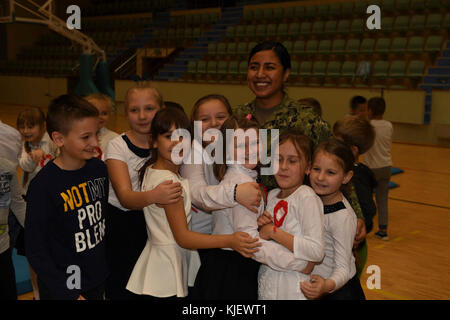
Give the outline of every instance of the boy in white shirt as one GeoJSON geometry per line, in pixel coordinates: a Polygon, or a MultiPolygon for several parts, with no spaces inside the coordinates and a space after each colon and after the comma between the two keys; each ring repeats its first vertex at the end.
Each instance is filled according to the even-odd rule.
{"type": "Polygon", "coordinates": [[[363,163],[369,167],[373,172],[377,182],[376,193],[376,201],[378,212],[379,231],[375,232],[375,236],[383,240],[389,240],[387,233],[388,219],[388,199],[389,183],[391,175],[392,165],[391,153],[393,129],[392,123],[382,118],[386,108],[385,100],[380,97],[370,98],[368,102],[369,119],[376,132],[374,144],[370,150],[363,155],[363,163]]]}

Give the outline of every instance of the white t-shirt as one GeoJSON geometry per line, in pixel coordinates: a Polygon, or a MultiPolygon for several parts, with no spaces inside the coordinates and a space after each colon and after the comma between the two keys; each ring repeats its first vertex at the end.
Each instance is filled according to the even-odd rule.
{"type": "Polygon", "coordinates": [[[380,168],[385,167],[392,166],[391,152],[393,129],[392,123],[386,120],[371,120],[370,122],[374,128],[376,133],[375,138],[374,145],[367,152],[363,154],[363,163],[370,168],[380,168]]]}
{"type": "MultiPolygon", "coordinates": [[[[105,155],[105,162],[109,159],[113,159],[122,161],[126,163],[127,165],[132,188],[132,190],[138,192],[140,191],[139,174],[139,169],[143,166],[150,156],[145,157],[141,157],[131,150],[130,149],[127,143],[124,139],[125,134],[123,134],[110,141],[107,147],[105,155]]],[[[131,210],[125,208],[121,205],[119,200],[110,181],[108,202],[112,205],[124,211],[131,210]]],[[[144,149],[137,148],[141,150],[146,150],[144,149]]]]}
{"type": "Polygon", "coordinates": [[[356,215],[348,201],[343,197],[344,207],[334,212],[325,214],[325,256],[322,263],[315,266],[311,274],[317,274],[326,279],[330,278],[335,281],[336,286],[333,291],[337,290],[345,284],[356,274],[355,259],[352,252],[353,244],[356,231],[357,221],[356,215]]]}
{"type": "Polygon", "coordinates": [[[18,164],[18,159],[20,155],[22,147],[21,136],[18,130],[0,121],[0,157],[3,157],[13,162],[16,167],[18,164]]]}
{"type": "Polygon", "coordinates": [[[104,127],[99,130],[98,138],[99,142],[99,146],[101,155],[101,159],[104,160],[105,158],[105,153],[107,146],[110,141],[120,135],[115,132],[110,130],[105,127],[104,127]]]}

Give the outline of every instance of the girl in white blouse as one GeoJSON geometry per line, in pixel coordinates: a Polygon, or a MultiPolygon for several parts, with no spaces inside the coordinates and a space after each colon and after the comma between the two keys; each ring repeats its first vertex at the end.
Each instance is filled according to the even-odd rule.
{"type": "Polygon", "coordinates": [[[279,188],[273,189],[268,196],[266,211],[257,223],[261,225],[259,234],[262,239],[273,240],[289,250],[303,265],[303,272],[291,271],[277,271],[262,264],[258,278],[259,286],[258,290],[259,300],[306,300],[298,284],[308,279],[313,266],[313,262],[319,262],[323,259],[325,242],[323,223],[323,206],[320,199],[310,187],[303,184],[305,176],[310,169],[312,147],[309,138],[296,129],[288,129],[280,135],[278,157],[279,167],[275,177],[279,188]]]}
{"type": "MultiPolygon", "coordinates": [[[[56,157],[57,153],[57,147],[50,138],[45,128],[45,116],[41,109],[34,107],[29,107],[19,113],[17,120],[17,127],[24,141],[21,154],[19,158],[19,165],[22,170],[21,180],[22,184],[22,195],[26,194],[30,182],[42,168],[48,162],[56,157]]],[[[37,277],[33,269],[29,265],[29,270],[35,299],[39,301],[39,292],[37,282],[37,277]]],[[[24,242],[24,231],[21,227],[16,243],[17,251],[19,255],[25,255],[24,242]]]]}
{"type": "MultiPolygon", "coordinates": [[[[172,134],[176,129],[189,129],[190,125],[187,117],[182,110],[171,108],[165,108],[157,112],[152,122],[151,131],[151,140],[152,150],[150,158],[139,171],[142,191],[151,189],[158,184],[170,180],[181,183],[182,189],[182,196],[180,200],[173,204],[162,205],[152,204],[144,208],[144,214],[147,226],[148,240],[132,272],[126,288],[132,292],[138,294],[161,298],[178,297],[186,297],[188,293],[188,287],[193,285],[200,263],[196,248],[215,248],[230,247],[244,254],[248,254],[248,234],[240,232],[228,235],[208,235],[190,231],[191,215],[190,189],[187,181],[178,174],[179,165],[174,163],[172,156],[181,140],[171,140],[172,134]]],[[[180,150],[178,156],[184,157],[180,150]]]]}
{"type": "Polygon", "coordinates": [[[325,221],[325,235],[326,239],[325,250],[325,257],[322,262],[314,267],[310,280],[306,280],[300,284],[301,289],[307,298],[312,299],[322,298],[333,300],[364,300],[365,297],[356,273],[355,260],[352,251],[356,227],[356,217],[352,208],[341,191],[342,187],[346,186],[353,176],[354,156],[349,146],[337,139],[332,139],[318,146],[314,154],[310,177],[311,186],[320,197],[324,205],[325,221]]]}

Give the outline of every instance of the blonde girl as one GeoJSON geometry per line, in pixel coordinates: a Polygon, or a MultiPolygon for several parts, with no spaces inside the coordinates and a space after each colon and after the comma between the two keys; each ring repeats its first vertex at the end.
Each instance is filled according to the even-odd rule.
{"type": "Polygon", "coordinates": [[[110,141],[106,149],[105,159],[111,184],[110,188],[108,209],[106,223],[107,232],[106,242],[108,263],[110,268],[110,276],[106,284],[106,297],[110,299],[133,299],[137,297],[129,292],[125,288],[132,270],[147,240],[146,225],[142,209],[152,204],[167,204],[176,203],[181,197],[181,184],[166,181],[149,190],[141,191],[138,172],[144,163],[149,159],[151,154],[150,150],[149,137],[152,120],[157,111],[163,107],[163,100],[159,91],[145,82],[129,88],[125,96],[125,111],[129,124],[130,129],[119,136],[110,141]]]}

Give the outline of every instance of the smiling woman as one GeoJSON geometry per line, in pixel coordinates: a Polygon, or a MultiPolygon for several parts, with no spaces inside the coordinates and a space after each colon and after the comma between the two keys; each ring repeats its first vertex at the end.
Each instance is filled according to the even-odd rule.
{"type": "MultiPolygon", "coordinates": [[[[233,114],[240,116],[244,116],[251,114],[257,119],[263,129],[280,129],[280,134],[287,128],[297,128],[301,130],[310,138],[314,145],[329,139],[333,135],[327,125],[316,113],[312,107],[305,105],[291,99],[285,92],[284,85],[290,75],[291,63],[290,55],[287,50],[281,43],[267,41],[258,44],[251,50],[248,61],[248,66],[247,80],[249,88],[255,95],[255,99],[251,102],[244,105],[237,106],[233,110],[233,114]]],[[[276,187],[276,183],[273,176],[264,176],[262,179],[265,185],[270,189],[276,187]]],[[[268,144],[268,153],[270,149],[270,144],[268,144]]]]}

